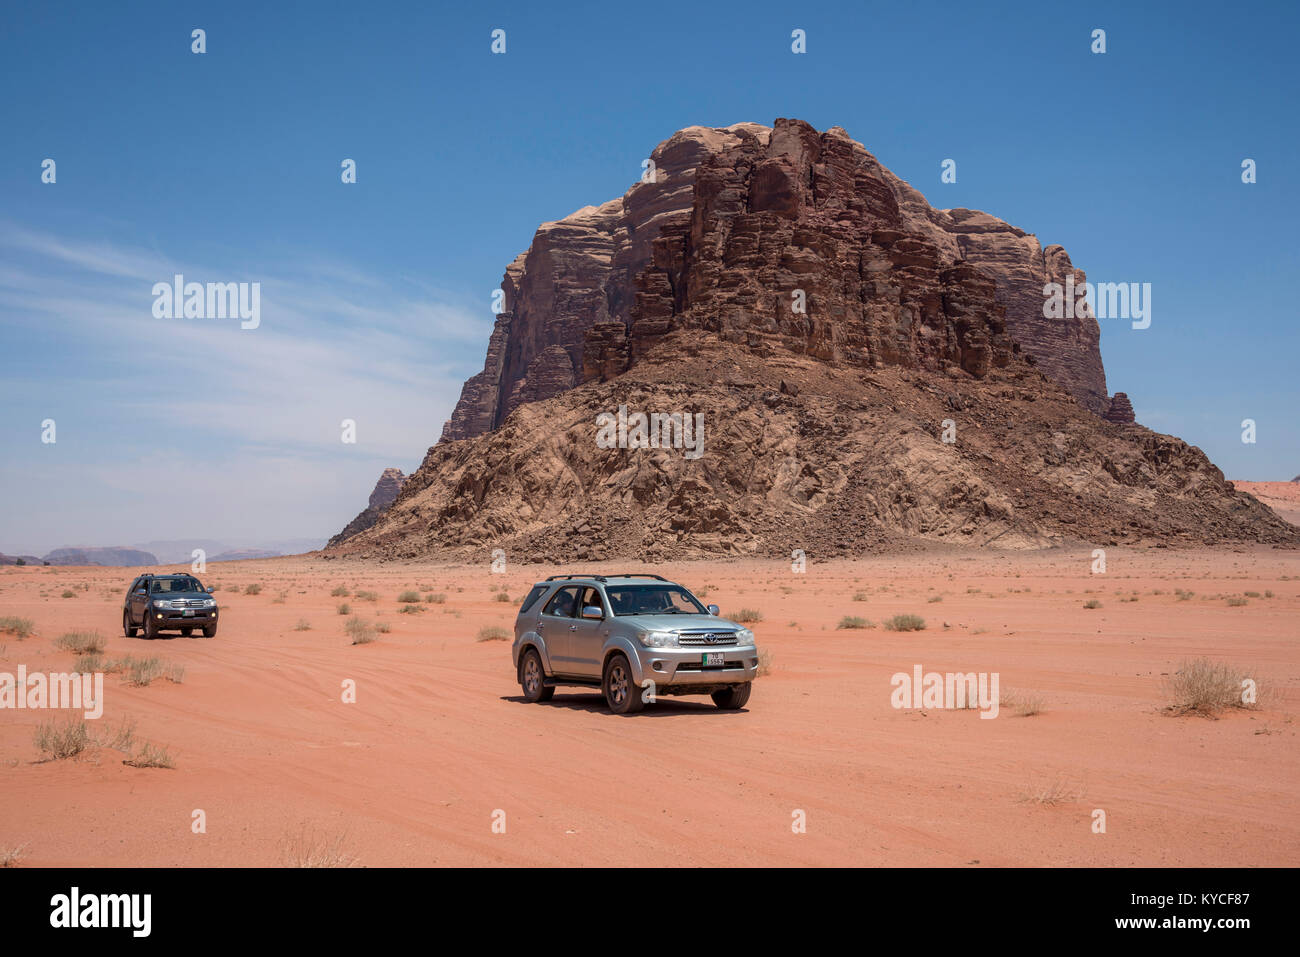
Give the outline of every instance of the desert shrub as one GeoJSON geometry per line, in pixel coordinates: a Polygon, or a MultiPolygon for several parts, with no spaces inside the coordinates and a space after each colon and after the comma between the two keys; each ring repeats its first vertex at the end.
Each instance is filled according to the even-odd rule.
{"type": "Polygon", "coordinates": [[[12,846],[0,846],[0,868],[8,868],[16,866],[26,855],[27,844],[12,846]]]}
{"type": "Polygon", "coordinates": [[[355,597],[359,600],[374,602],[378,601],[380,597],[378,593],[373,591],[367,591],[359,590],[355,593],[355,597]]]}
{"type": "Polygon", "coordinates": [[[375,623],[374,627],[377,632],[383,634],[391,633],[391,625],[387,622],[383,621],[379,621],[375,623]]]}
{"type": "Polygon", "coordinates": [[[837,625],[837,630],[846,629],[865,629],[874,627],[872,622],[862,617],[854,616],[844,616],[837,625]]]}
{"type": "Polygon", "coordinates": [[[94,632],[68,632],[56,639],[55,644],[59,649],[72,652],[77,655],[100,654],[105,650],[105,642],[102,636],[94,632]]]}
{"type": "Polygon", "coordinates": [[[1183,660],[1174,673],[1166,679],[1164,691],[1170,703],[1165,710],[1175,714],[1194,713],[1212,715],[1224,709],[1249,707],[1243,702],[1243,682],[1247,676],[1238,669],[1224,663],[1213,662],[1206,658],[1183,660]]]}
{"type": "Polygon", "coordinates": [[[37,748],[51,760],[74,757],[84,751],[91,742],[85,721],[80,718],[72,718],[62,721],[51,719],[38,725],[34,740],[37,748]]]}
{"type": "Polygon", "coordinates": [[[262,585],[254,583],[247,586],[243,592],[247,595],[257,595],[261,593],[262,585]]]}
{"type": "Polygon", "coordinates": [[[1082,607],[1086,609],[1096,609],[1102,607],[1102,603],[1096,599],[1090,599],[1084,603],[1082,607]]]}
{"type": "Polygon", "coordinates": [[[883,623],[886,630],[903,632],[924,630],[926,626],[924,619],[919,616],[911,614],[899,614],[888,619],[883,623]]]}
{"type": "Polygon", "coordinates": [[[13,634],[20,640],[24,639],[34,632],[34,624],[31,619],[13,616],[0,617],[0,632],[13,634]]]}
{"type": "Polygon", "coordinates": [[[762,612],[758,610],[750,608],[742,608],[733,614],[726,616],[737,622],[743,623],[758,622],[762,621],[764,617],[762,612]]]}
{"type": "Polygon", "coordinates": [[[1226,599],[1227,606],[1232,607],[1240,607],[1248,604],[1248,598],[1237,596],[1231,596],[1226,599]]]}
{"type": "Polygon", "coordinates": [[[353,612],[349,603],[344,602],[337,605],[336,610],[337,614],[342,615],[349,615],[353,612]]]}
{"type": "Polygon", "coordinates": [[[163,768],[170,769],[175,767],[174,760],[165,747],[146,742],[142,746],[140,750],[134,757],[126,759],[122,763],[139,768],[163,768]]]}
{"type": "Polygon", "coordinates": [[[854,593],[851,599],[856,602],[866,602],[868,599],[867,593],[859,591],[854,593]]]}
{"type": "Polygon", "coordinates": [[[398,603],[418,603],[422,600],[419,592],[412,590],[407,590],[400,593],[397,598],[398,603]]]}
{"type": "Polygon", "coordinates": [[[356,645],[370,643],[376,640],[375,630],[365,621],[356,617],[351,617],[345,625],[345,631],[351,639],[351,644],[356,645]]]}
{"type": "Polygon", "coordinates": [[[426,602],[432,604],[444,604],[447,599],[447,595],[444,593],[433,593],[425,596],[426,602]]]}
{"type": "Polygon", "coordinates": [[[300,619],[295,626],[295,631],[306,631],[311,630],[312,626],[308,620],[304,619],[300,619]]]}
{"type": "Polygon", "coordinates": [[[61,598],[66,599],[75,597],[75,592],[69,589],[65,589],[61,594],[61,598]]]}
{"type": "Polygon", "coordinates": [[[928,598],[927,601],[929,603],[936,603],[941,602],[944,600],[942,595],[935,595],[928,598]]]}
{"type": "Polygon", "coordinates": [[[476,641],[480,642],[498,640],[510,640],[512,636],[508,630],[500,626],[486,626],[481,628],[476,637],[476,641]]]}
{"type": "Polygon", "coordinates": [[[333,589],[330,593],[332,597],[350,597],[350,590],[344,585],[340,584],[333,589]]]}

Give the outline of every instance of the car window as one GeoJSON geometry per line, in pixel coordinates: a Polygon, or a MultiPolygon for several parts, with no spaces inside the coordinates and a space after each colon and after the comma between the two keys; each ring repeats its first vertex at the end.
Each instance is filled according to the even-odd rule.
{"type": "Polygon", "coordinates": [[[570,618],[575,616],[579,587],[574,585],[560,589],[544,608],[543,614],[548,616],[570,618]]]}
{"type": "Polygon", "coordinates": [[[581,617],[583,607],[593,606],[600,609],[602,617],[605,613],[603,603],[598,589],[591,587],[587,587],[583,591],[578,613],[581,617]]]}
{"type": "Polygon", "coordinates": [[[526,613],[546,591],[549,586],[542,584],[533,586],[525,598],[520,609],[520,614],[526,613]]]}
{"type": "Polygon", "coordinates": [[[607,586],[606,591],[613,613],[617,616],[685,614],[707,614],[706,610],[681,586],[669,584],[607,586]]]}

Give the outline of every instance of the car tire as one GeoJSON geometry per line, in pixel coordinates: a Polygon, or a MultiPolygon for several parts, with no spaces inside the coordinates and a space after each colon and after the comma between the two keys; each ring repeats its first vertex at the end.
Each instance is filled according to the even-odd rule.
{"type": "Polygon", "coordinates": [[[154,617],[153,619],[147,609],[143,617],[144,621],[143,626],[143,637],[147,639],[153,639],[157,637],[159,633],[154,617]]]}
{"type": "Polygon", "coordinates": [[[202,629],[203,636],[206,638],[212,638],[216,636],[217,632],[217,625],[213,624],[214,625],[203,626],[202,629]]]}
{"type": "Polygon", "coordinates": [[[124,636],[128,638],[135,638],[139,630],[131,622],[129,610],[124,609],[123,614],[123,628],[124,636]]]}
{"type": "Polygon", "coordinates": [[[742,684],[734,685],[722,690],[714,691],[711,695],[712,699],[717,707],[724,710],[737,710],[745,706],[749,699],[753,683],[747,682],[742,684]]]}
{"type": "Polygon", "coordinates": [[[186,627],[181,629],[181,635],[184,637],[190,637],[193,632],[193,627],[186,627]]]}
{"type": "Polygon", "coordinates": [[[545,685],[545,675],[540,656],[534,648],[528,648],[521,659],[519,671],[519,679],[525,700],[531,703],[545,702],[551,699],[554,693],[554,688],[545,685]]]}
{"type": "Polygon", "coordinates": [[[602,681],[602,687],[607,705],[613,714],[632,714],[640,711],[644,704],[640,692],[640,688],[636,685],[628,659],[621,653],[616,653],[607,660],[602,681]]]}

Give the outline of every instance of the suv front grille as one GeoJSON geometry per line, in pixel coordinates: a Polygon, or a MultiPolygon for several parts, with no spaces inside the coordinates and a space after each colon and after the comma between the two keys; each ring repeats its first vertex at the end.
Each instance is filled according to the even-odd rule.
{"type": "Polygon", "coordinates": [[[737,640],[735,632],[683,632],[679,634],[678,643],[683,646],[710,646],[735,645],[737,640]]]}

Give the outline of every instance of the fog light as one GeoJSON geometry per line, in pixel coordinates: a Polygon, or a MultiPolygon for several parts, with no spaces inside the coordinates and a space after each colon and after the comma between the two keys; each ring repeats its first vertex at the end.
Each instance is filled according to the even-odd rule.
{"type": "Polygon", "coordinates": [[[156,618],[160,620],[164,617],[160,614],[157,614],[156,617],[156,618]]]}

